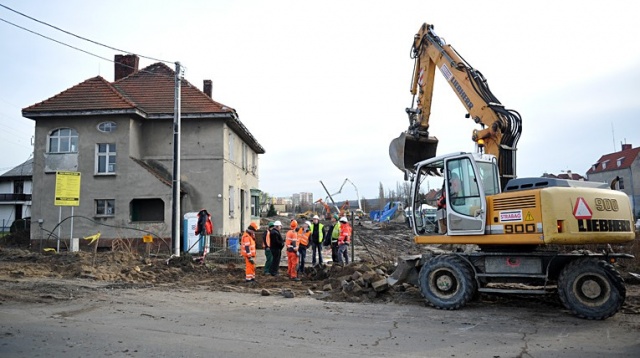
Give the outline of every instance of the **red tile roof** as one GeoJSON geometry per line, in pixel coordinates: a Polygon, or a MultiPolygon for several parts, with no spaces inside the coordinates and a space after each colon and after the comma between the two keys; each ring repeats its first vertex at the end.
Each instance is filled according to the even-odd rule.
{"type": "MultiPolygon", "coordinates": [[[[137,107],[148,114],[174,114],[174,101],[175,83],[174,76],[175,72],[163,63],[156,63],[119,80],[113,83],[113,86],[125,96],[135,102],[137,107]]],[[[200,113],[210,113],[233,112],[233,109],[223,105],[213,100],[201,91],[183,79],[181,85],[181,109],[182,115],[200,113]]]]}
{"type": "Polygon", "coordinates": [[[66,112],[73,111],[112,110],[134,109],[136,106],[133,102],[127,99],[108,82],[103,78],[99,76],[89,79],[58,94],[46,100],[23,109],[23,112],[53,112],[62,111],[66,112]]]}
{"type": "MultiPolygon", "coordinates": [[[[85,115],[97,115],[119,113],[135,113],[145,118],[173,117],[174,108],[175,71],[162,63],[156,63],[112,83],[99,76],[87,80],[37,104],[27,107],[22,110],[24,117],[33,119],[52,116],[85,115]]],[[[182,118],[220,117],[224,118],[230,127],[235,131],[259,154],[264,154],[264,149],[240,121],[234,109],[215,101],[187,81],[183,79],[181,83],[181,114],[182,118]]]]}
{"type": "MultiPolygon", "coordinates": [[[[136,109],[148,114],[173,114],[175,85],[174,80],[174,71],[164,64],[156,63],[115,82],[111,83],[99,76],[87,80],[51,98],[23,109],[23,113],[28,117],[32,114],[63,111],[68,112],[111,110],[136,109]]],[[[215,101],[183,79],[181,85],[181,110],[183,116],[190,114],[217,113],[230,113],[234,110],[215,101]]]]}
{"type": "Polygon", "coordinates": [[[635,148],[631,148],[625,149],[619,152],[612,153],[604,155],[587,171],[587,175],[597,173],[628,168],[632,165],[633,161],[637,158],[640,151],[640,146],[635,148]],[[621,160],[620,165],[618,165],[618,160],[621,160]],[[606,168],[604,168],[604,164],[606,161],[606,168]]]}

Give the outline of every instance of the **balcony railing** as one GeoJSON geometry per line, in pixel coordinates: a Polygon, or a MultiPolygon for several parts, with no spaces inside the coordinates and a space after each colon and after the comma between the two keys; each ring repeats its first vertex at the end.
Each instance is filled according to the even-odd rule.
{"type": "Polygon", "coordinates": [[[0,194],[0,202],[4,202],[23,201],[31,201],[32,199],[32,194],[0,194]]]}

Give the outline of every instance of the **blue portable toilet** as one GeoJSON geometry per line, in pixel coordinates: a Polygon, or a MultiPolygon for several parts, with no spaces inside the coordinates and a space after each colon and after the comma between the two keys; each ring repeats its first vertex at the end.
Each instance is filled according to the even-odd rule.
{"type": "Polygon", "coordinates": [[[229,237],[227,241],[229,250],[235,253],[238,253],[239,251],[239,238],[237,237],[229,237]]]}

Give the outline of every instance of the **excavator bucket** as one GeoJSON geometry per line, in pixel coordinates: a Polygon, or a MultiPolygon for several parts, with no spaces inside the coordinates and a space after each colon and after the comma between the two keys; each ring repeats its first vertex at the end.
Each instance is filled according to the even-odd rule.
{"type": "Polygon", "coordinates": [[[403,171],[405,170],[413,171],[415,164],[421,161],[435,157],[438,141],[437,137],[414,137],[404,132],[398,137],[391,141],[389,148],[389,154],[392,161],[396,167],[403,171]]]}
{"type": "Polygon", "coordinates": [[[387,278],[387,282],[390,286],[399,285],[406,283],[416,286],[418,286],[418,276],[422,255],[411,255],[413,256],[398,257],[398,264],[394,272],[387,278]]]}

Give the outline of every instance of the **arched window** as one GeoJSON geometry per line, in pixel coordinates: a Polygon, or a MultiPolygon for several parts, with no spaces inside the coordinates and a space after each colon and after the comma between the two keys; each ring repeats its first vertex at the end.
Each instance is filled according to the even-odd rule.
{"type": "Polygon", "coordinates": [[[49,153],[78,153],[78,134],[75,129],[67,128],[60,128],[60,129],[53,130],[49,136],[49,153]]]}
{"type": "Polygon", "coordinates": [[[114,122],[112,121],[108,121],[106,122],[102,122],[97,125],[97,129],[102,132],[107,133],[113,132],[116,130],[117,126],[118,125],[114,122]]]}

